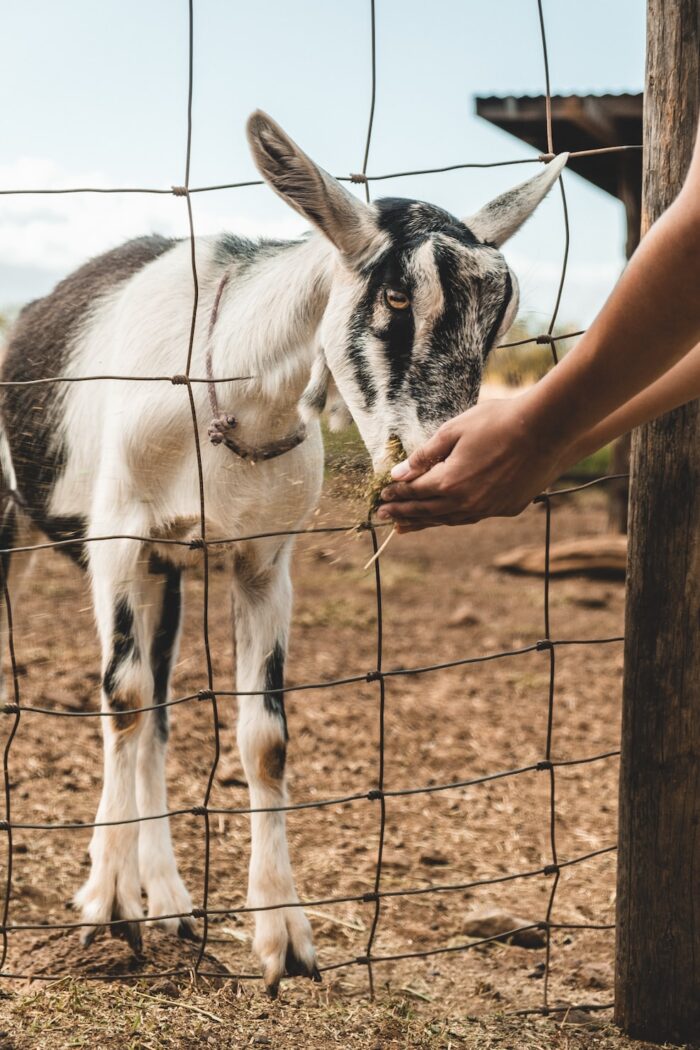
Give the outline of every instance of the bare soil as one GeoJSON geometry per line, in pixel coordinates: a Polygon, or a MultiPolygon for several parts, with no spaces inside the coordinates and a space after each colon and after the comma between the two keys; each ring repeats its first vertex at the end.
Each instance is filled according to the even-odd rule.
{"type": "MultiPolygon", "coordinates": [[[[198,948],[146,928],[144,959],[134,960],[124,943],[105,937],[82,950],[76,932],[10,931],[5,972],[30,976],[2,982],[0,1047],[110,1046],[488,1047],[632,1047],[609,1026],[610,1012],[563,1011],[545,1019],[512,1015],[542,1006],[545,950],[498,943],[374,965],[376,1000],[369,1002],[366,965],[327,970],[321,988],[300,980],[284,982],[278,1003],[267,1001],[258,980],[133,979],[158,971],[191,968],[198,948]],[[113,978],[50,984],[35,979],[47,974],[113,978]]],[[[554,877],[540,874],[467,889],[429,890],[540,870],[552,861],[549,772],[535,770],[470,786],[388,798],[381,889],[431,891],[383,898],[373,952],[377,956],[455,948],[475,940],[464,930],[473,912],[498,909],[526,924],[545,919],[554,877]]],[[[396,538],[383,556],[383,669],[406,669],[526,647],[544,635],[543,579],[503,575],[491,563],[511,546],[544,541],[544,511],[532,506],[521,518],[396,538]]],[[[385,778],[387,790],[448,784],[535,764],[546,756],[550,654],[536,651],[475,664],[386,678],[385,778]]],[[[366,532],[302,536],[295,560],[295,611],[288,666],[290,685],[366,674],[378,666],[374,573],[362,571],[371,550],[366,532]]],[[[70,562],[54,552],[40,552],[30,584],[14,605],[22,703],[72,711],[97,709],[99,658],[86,581],[70,562]]],[[[379,683],[372,681],[288,693],[289,777],[292,802],[316,801],[372,791],[378,784],[379,683]]],[[[13,821],[90,821],[100,796],[100,719],[54,717],[24,713],[9,752],[13,821]]],[[[290,813],[288,830],[300,897],[310,901],[361,895],[374,889],[380,819],[379,801],[366,799],[290,813]]],[[[622,646],[615,644],[557,646],[552,756],[559,761],[599,755],[618,747],[622,646]]],[[[70,923],[78,919],[67,903],[87,872],[87,830],[16,830],[9,924],[70,923]]],[[[616,837],[617,758],[556,769],[556,848],[560,863],[611,845],[616,837]]],[[[572,929],[552,933],[549,1005],[607,1005],[613,994],[613,931],[572,929]]],[[[550,598],[551,635],[556,639],[606,638],[623,634],[623,584],[615,581],[566,578],[553,580],[550,598]]],[[[196,701],[173,708],[169,772],[171,809],[200,805],[214,757],[212,704],[196,701]]],[[[614,921],[614,852],[561,868],[551,918],[554,923],[605,924],[614,921]]],[[[247,817],[227,814],[212,818],[209,906],[223,909],[243,906],[249,845],[247,817]]],[[[353,901],[309,907],[320,963],[326,967],[365,955],[375,904],[353,901]]],[[[211,920],[204,970],[257,975],[250,948],[251,916],[228,914],[211,920]]],[[[176,697],[206,687],[202,634],[202,578],[193,572],[187,583],[185,628],[173,685],[176,697]]],[[[235,746],[235,699],[219,700],[222,751],[210,805],[245,808],[248,798],[235,746]]],[[[234,688],[227,574],[214,566],[211,576],[210,631],[217,688],[234,688]]],[[[605,497],[596,489],[558,500],[553,515],[553,540],[598,534],[606,525],[605,497]]],[[[188,812],[171,822],[181,870],[199,905],[204,877],[203,818],[188,812]]],[[[362,518],[362,505],[331,490],[313,524],[350,524],[362,518]]]]}

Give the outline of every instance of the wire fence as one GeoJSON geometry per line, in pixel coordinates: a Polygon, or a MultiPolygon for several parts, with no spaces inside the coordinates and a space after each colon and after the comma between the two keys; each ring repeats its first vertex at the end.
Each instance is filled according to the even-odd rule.
{"type": "MultiPolygon", "coordinates": [[[[201,554],[203,581],[201,632],[205,656],[205,686],[197,692],[133,709],[133,714],[190,703],[204,703],[210,708],[213,756],[201,802],[159,814],[119,821],[26,822],[12,819],[11,751],[22,717],[37,715],[61,718],[110,718],[110,711],[56,709],[21,703],[10,590],[3,570],[2,585],[9,632],[9,645],[14,699],[1,709],[11,721],[3,755],[4,815],[0,828],[6,837],[7,863],[1,910],[0,977],[54,981],[72,975],[65,973],[35,975],[5,970],[11,936],[18,931],[74,930],[94,925],[86,922],[46,923],[9,923],[13,884],[13,840],[15,831],[77,830],[188,815],[201,822],[204,860],[201,903],[189,912],[156,917],[202,919],[202,935],[193,972],[212,978],[261,980],[261,974],[211,971],[203,964],[209,937],[210,918],[294,907],[364,903],[372,906],[372,917],[364,954],[320,967],[321,973],[349,967],[362,967],[367,971],[370,993],[374,992],[374,967],[386,962],[465,952],[531,929],[543,931],[545,938],[542,1006],[517,1013],[546,1013],[572,1009],[550,1003],[552,933],[563,930],[610,930],[613,923],[555,923],[552,917],[562,870],[616,850],[615,843],[562,861],[557,846],[557,770],[614,759],[620,752],[615,750],[564,760],[553,759],[556,689],[556,653],[561,647],[610,645],[624,641],[621,636],[598,638],[553,638],[550,621],[552,507],[563,496],[628,475],[609,475],[572,487],[544,492],[534,501],[544,506],[545,521],[542,637],[534,643],[518,648],[418,667],[387,669],[384,665],[383,603],[380,558],[373,563],[376,614],[376,660],[367,672],[333,680],[312,681],[285,688],[243,692],[216,688],[209,636],[210,575],[209,552],[214,546],[271,537],[365,531],[374,555],[379,549],[378,528],[371,520],[295,530],[273,530],[250,535],[211,540],[207,538],[205,492],[199,425],[192,384],[228,383],[249,377],[198,377],[191,374],[199,293],[192,195],[263,184],[261,179],[192,188],[189,184],[192,146],[192,103],[194,84],[194,0],[188,0],[188,63],[187,130],[184,183],[169,188],[135,187],[76,187],[64,189],[0,189],[0,195],[106,193],[172,194],[185,199],[190,244],[193,297],[184,372],[174,375],[134,376],[120,375],[54,376],[25,381],[1,382],[0,387],[113,380],[182,384],[189,403],[198,475],[200,536],[191,541],[125,534],[87,537],[80,542],[95,543],[124,538],[143,544],[171,544],[196,550],[201,554]],[[431,675],[450,668],[513,658],[537,651],[548,654],[547,720],[541,758],[537,763],[446,783],[390,789],[385,786],[386,680],[405,675],[431,675]],[[376,778],[371,787],[338,797],[265,808],[211,806],[210,801],[221,753],[218,698],[325,689],[364,682],[376,684],[378,741],[376,778]],[[548,829],[549,861],[538,868],[469,881],[392,889],[383,888],[383,861],[388,804],[393,798],[439,793],[535,772],[545,772],[549,781],[548,829]],[[274,904],[263,907],[210,907],[212,834],[211,816],[309,810],[364,801],[377,809],[378,842],[372,890],[364,893],[274,904]],[[526,879],[551,879],[546,910],[541,920],[513,930],[459,944],[391,954],[376,954],[373,950],[382,915],[382,902],[390,898],[452,893],[526,879]]],[[[371,148],[376,95],[377,69],[375,0],[370,0],[371,30],[371,101],[361,172],[337,176],[342,181],[364,185],[366,200],[370,201],[370,184],[384,180],[472,168],[483,168],[547,162],[555,155],[548,53],[541,0],[537,0],[545,78],[547,152],[535,158],[493,162],[474,162],[373,175],[367,173],[371,148]]],[[[554,335],[566,275],[570,244],[568,211],[564,182],[559,179],[564,227],[564,252],[556,299],[547,330],[538,336],[499,345],[512,348],[533,344],[549,345],[556,364],[558,342],[583,334],[579,331],[554,335]]],[[[191,975],[192,966],[177,969],[119,974],[119,981],[191,975]]],[[[3,549],[0,555],[76,546],[75,538],[3,549]]],[[[642,149],[638,144],[572,152],[571,158],[642,149]]],[[[87,980],[115,980],[113,973],[75,975],[87,980]]],[[[578,1008],[607,1009],[612,1003],[579,1003],[578,1008]]],[[[120,918],[100,926],[122,926],[120,918]]],[[[155,917],[144,917],[133,922],[150,922],[155,917]]]]}

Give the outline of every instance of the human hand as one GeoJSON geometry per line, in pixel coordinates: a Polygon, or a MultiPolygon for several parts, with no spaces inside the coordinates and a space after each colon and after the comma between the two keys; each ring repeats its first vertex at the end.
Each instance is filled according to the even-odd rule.
{"type": "Polygon", "coordinates": [[[526,392],[509,400],[494,400],[481,403],[442,425],[433,437],[392,470],[392,483],[381,492],[383,502],[377,513],[378,519],[392,519],[399,533],[415,531],[431,526],[469,524],[486,517],[517,515],[556,475],[564,450],[540,439],[526,392]]]}

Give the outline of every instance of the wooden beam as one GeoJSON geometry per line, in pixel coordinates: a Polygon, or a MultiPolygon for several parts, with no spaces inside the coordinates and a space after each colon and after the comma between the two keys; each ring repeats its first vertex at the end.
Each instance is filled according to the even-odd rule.
{"type": "MultiPolygon", "coordinates": [[[[700,638],[700,402],[696,401],[636,431],[633,439],[623,707],[617,916],[616,1021],[629,1035],[656,1041],[694,1041],[700,1037],[700,638]]],[[[689,164],[700,111],[700,0],[648,0],[643,225],[645,229],[668,207],[678,193],[689,164]]]]}
{"type": "Polygon", "coordinates": [[[614,119],[608,114],[600,99],[590,96],[566,99],[567,106],[562,108],[562,115],[566,116],[574,125],[583,131],[601,147],[617,145],[621,144],[616,128],[614,119]]]}

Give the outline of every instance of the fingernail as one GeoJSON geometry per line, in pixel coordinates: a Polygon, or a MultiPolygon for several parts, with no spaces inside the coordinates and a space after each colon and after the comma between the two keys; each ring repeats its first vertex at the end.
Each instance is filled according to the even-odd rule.
{"type": "Polygon", "coordinates": [[[408,460],[404,460],[393,467],[391,471],[391,477],[396,480],[400,479],[408,474],[410,470],[410,466],[408,460]]]}
{"type": "Polygon", "coordinates": [[[380,496],[381,500],[385,502],[390,502],[393,497],[393,490],[389,488],[386,488],[381,491],[380,496]]]}
{"type": "Polygon", "coordinates": [[[376,515],[377,518],[387,520],[390,516],[386,508],[380,507],[377,512],[376,515]]]}

